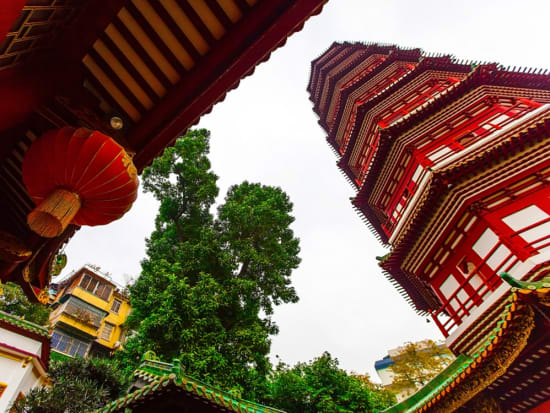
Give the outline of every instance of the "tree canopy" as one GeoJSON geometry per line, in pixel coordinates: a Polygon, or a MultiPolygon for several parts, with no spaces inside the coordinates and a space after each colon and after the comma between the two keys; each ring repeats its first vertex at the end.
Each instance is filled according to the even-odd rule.
{"type": "Polygon", "coordinates": [[[161,202],[154,230],[147,242],[146,258],[142,263],[141,275],[130,289],[132,310],[128,323],[137,333],[128,340],[125,351],[119,355],[131,369],[146,350],[154,350],[162,359],[178,358],[189,375],[229,390],[237,390],[250,399],[261,394],[270,365],[267,357],[271,344],[269,336],[278,332],[271,318],[274,306],[283,303],[297,302],[298,298],[290,280],[291,271],[299,265],[299,242],[289,227],[292,222],[292,203],[282,189],[246,182],[231,187],[214,217],[212,207],[218,194],[217,177],[210,169],[210,163],[207,157],[209,149],[209,131],[196,130],[190,132],[165,151],[143,174],[143,187],[161,202]]]}
{"type": "Polygon", "coordinates": [[[15,403],[12,410],[17,413],[80,413],[90,411],[102,407],[111,401],[123,395],[128,385],[124,375],[120,374],[118,365],[112,361],[90,358],[84,359],[78,357],[52,361],[48,374],[52,382],[51,387],[36,387],[15,403]]]}
{"type": "Polygon", "coordinates": [[[395,403],[395,399],[393,395],[370,381],[368,376],[349,375],[346,371],[340,369],[338,360],[326,352],[319,357],[307,363],[298,363],[292,368],[282,362],[277,366],[271,378],[265,403],[284,410],[290,413],[315,413],[374,412],[388,407],[395,403]]]}
{"type": "Polygon", "coordinates": [[[423,386],[428,382],[453,361],[454,357],[448,348],[438,344],[431,340],[425,340],[417,343],[408,342],[398,354],[391,357],[395,364],[391,366],[394,377],[391,389],[398,393],[404,390],[409,390],[413,391],[423,386]]]}
{"type": "Polygon", "coordinates": [[[49,321],[49,316],[51,309],[40,304],[31,303],[20,286],[14,283],[8,282],[0,286],[1,293],[0,296],[0,310],[20,317],[24,317],[27,320],[43,326],[47,325],[49,321]]]}

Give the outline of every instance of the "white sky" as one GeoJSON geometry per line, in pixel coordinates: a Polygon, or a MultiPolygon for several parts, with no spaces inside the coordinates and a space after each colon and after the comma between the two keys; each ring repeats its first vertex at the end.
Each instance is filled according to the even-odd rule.
{"type": "MultiPolygon", "coordinates": [[[[294,231],[301,240],[301,267],[293,273],[293,283],[300,297],[300,303],[277,307],[274,317],[280,328],[280,334],[273,338],[272,354],[291,364],[312,359],[326,350],[339,359],[343,368],[361,373],[368,372],[375,379],[374,361],[383,357],[389,349],[408,341],[443,338],[435,326],[417,315],[384,277],[376,264],[375,257],[386,252],[370,233],[351,207],[352,189],[335,166],[336,158],[325,141],[325,134],[319,126],[306,92],[311,60],[323,53],[333,41],[376,41],[421,48],[427,52],[442,52],[453,54],[459,58],[498,62],[505,65],[550,68],[549,31],[550,1],[513,1],[493,0],[462,1],[424,0],[330,0],[320,15],[307,22],[304,29],[293,36],[249,77],[208,115],[203,117],[199,126],[212,130],[211,159],[214,171],[219,176],[220,200],[224,197],[228,186],[245,180],[283,187],[294,203],[294,231]]],[[[153,229],[157,206],[149,194],[141,194],[131,211],[122,219],[105,227],[81,228],[66,249],[68,263],[64,275],[88,262],[98,265],[123,284],[127,275],[137,277],[145,250],[144,240],[153,229]]]]}

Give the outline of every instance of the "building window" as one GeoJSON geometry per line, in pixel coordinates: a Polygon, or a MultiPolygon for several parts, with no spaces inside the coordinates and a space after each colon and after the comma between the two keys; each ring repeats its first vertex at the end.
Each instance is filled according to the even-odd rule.
{"type": "Polygon", "coordinates": [[[108,300],[112,291],[112,287],[94,278],[89,275],[85,275],[82,279],[80,283],[80,287],[91,293],[96,295],[106,301],[108,300]]]}
{"type": "Polygon", "coordinates": [[[59,352],[72,356],[77,356],[84,357],[89,347],[89,343],[85,342],[61,333],[58,331],[54,331],[52,335],[51,344],[51,348],[59,352]]]}
{"type": "Polygon", "coordinates": [[[111,307],[111,312],[118,314],[122,303],[120,300],[116,299],[115,298],[111,307]]]}
{"type": "Polygon", "coordinates": [[[114,329],[114,325],[106,322],[104,325],[104,326],[101,333],[100,338],[107,341],[110,341],[113,329],[114,329]]]}
{"type": "Polygon", "coordinates": [[[99,283],[96,289],[95,294],[101,298],[107,301],[108,301],[109,298],[112,291],[111,287],[105,284],[101,283],[99,283]]]}

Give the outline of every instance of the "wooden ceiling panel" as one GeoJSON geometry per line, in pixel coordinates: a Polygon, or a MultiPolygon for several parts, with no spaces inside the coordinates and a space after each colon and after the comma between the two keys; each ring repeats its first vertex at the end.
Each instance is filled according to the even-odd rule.
{"type": "MultiPolygon", "coordinates": [[[[121,34],[114,25],[110,24],[107,28],[105,32],[108,37],[118,49],[133,66],[147,84],[151,90],[153,90],[158,97],[164,96],[166,92],[166,89],[163,85],[141,58],[139,55],[125,38],[121,34]]],[[[110,46],[112,51],[115,47],[110,46]]]]}
{"type": "Polygon", "coordinates": [[[106,63],[118,77],[120,79],[139,101],[144,108],[148,110],[152,108],[153,102],[149,96],[128,71],[124,65],[118,60],[104,42],[100,40],[95,42],[93,47],[98,54],[106,63]]]}
{"type": "Polygon", "coordinates": [[[148,1],[138,0],[133,0],[132,3],[145,19],[164,45],[169,51],[183,67],[186,71],[194,68],[195,62],[189,53],[178,40],[174,34],[170,30],[165,22],[157,13],[148,1]]]}
{"type": "Polygon", "coordinates": [[[242,12],[241,11],[237,5],[233,0],[214,0],[218,3],[225,13],[233,23],[235,23],[240,20],[243,16],[242,12]]]}
{"type": "MultiPolygon", "coordinates": [[[[104,32],[95,42],[82,61],[86,71],[91,78],[84,81],[90,91],[104,101],[108,102],[109,110],[112,108],[131,123],[139,121],[145,113],[153,109],[170,87],[182,81],[186,76],[212,48],[213,44],[223,37],[232,26],[236,22],[244,16],[240,6],[233,0],[131,0],[117,12],[117,18],[107,26],[104,32]]],[[[102,116],[106,118],[113,116],[114,112],[104,112],[102,116]]]]}
{"type": "Polygon", "coordinates": [[[193,24],[190,19],[178,5],[175,0],[159,0],[162,6],[171,17],[190,42],[199,53],[201,55],[205,54],[211,49],[208,43],[198,30],[193,24]]]}
{"type": "Polygon", "coordinates": [[[92,57],[88,53],[83,60],[85,66],[93,77],[102,85],[104,89],[114,101],[118,107],[122,109],[127,116],[135,122],[136,122],[141,118],[141,114],[122,91],[117,87],[113,81],[104,71],[92,57]]]}
{"type": "Polygon", "coordinates": [[[152,62],[159,68],[172,84],[176,84],[180,80],[180,76],[168,60],[145,31],[125,7],[119,12],[118,17],[138,43],[141,44],[144,49],[150,57],[152,62]]]}
{"type": "Polygon", "coordinates": [[[188,0],[189,3],[194,10],[204,23],[210,32],[214,37],[217,40],[221,39],[226,33],[226,29],[217,18],[212,10],[208,6],[204,0],[188,0]]]}

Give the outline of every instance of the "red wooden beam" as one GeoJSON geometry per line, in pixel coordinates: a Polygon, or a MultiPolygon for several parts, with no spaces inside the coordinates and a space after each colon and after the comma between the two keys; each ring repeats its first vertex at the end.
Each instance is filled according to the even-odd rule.
{"type": "Polygon", "coordinates": [[[15,21],[20,14],[23,8],[26,3],[26,0],[12,0],[0,2],[0,42],[4,40],[7,34],[10,30],[15,21]]]}

